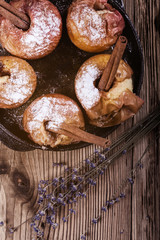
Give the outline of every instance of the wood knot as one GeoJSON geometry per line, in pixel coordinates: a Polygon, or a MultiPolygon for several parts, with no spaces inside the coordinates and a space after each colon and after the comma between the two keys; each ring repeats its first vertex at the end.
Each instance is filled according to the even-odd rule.
{"type": "Polygon", "coordinates": [[[22,194],[24,195],[28,195],[28,194],[30,190],[30,181],[24,174],[20,172],[19,172],[16,168],[12,174],[12,180],[17,191],[22,194]]]}
{"type": "Polygon", "coordinates": [[[0,164],[0,175],[5,174],[9,174],[10,170],[10,166],[4,163],[0,164]]]}

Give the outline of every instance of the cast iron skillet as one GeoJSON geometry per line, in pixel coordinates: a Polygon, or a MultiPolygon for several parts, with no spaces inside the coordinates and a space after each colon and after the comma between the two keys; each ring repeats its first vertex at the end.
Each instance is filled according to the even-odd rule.
{"type": "MultiPolygon", "coordinates": [[[[68,96],[77,101],[74,91],[74,78],[79,68],[83,63],[87,59],[95,54],[84,52],[75,47],[71,42],[67,34],[65,21],[68,7],[71,4],[72,0],[55,0],[53,1],[61,13],[63,20],[63,33],[61,41],[55,51],[43,59],[28,61],[33,67],[36,72],[38,79],[38,86],[32,98],[20,108],[8,110],[0,109],[0,140],[10,148],[19,151],[27,151],[37,149],[42,149],[42,147],[30,141],[27,135],[23,130],[22,123],[22,119],[23,113],[27,106],[36,98],[43,94],[52,93],[60,93],[68,96]]],[[[143,77],[143,56],[139,38],[131,22],[124,9],[123,0],[111,0],[108,2],[124,16],[126,26],[123,33],[128,38],[128,44],[124,56],[124,58],[132,68],[134,72],[133,80],[134,84],[134,92],[139,95],[143,77]]],[[[103,129],[92,126],[87,123],[87,118],[86,121],[86,129],[87,131],[100,136],[106,137],[115,127],[103,129]]],[[[89,144],[81,142],[80,143],[67,146],[63,146],[52,149],[50,148],[45,148],[48,150],[71,150],[83,147],[89,144]]],[[[7,51],[1,48],[0,51],[0,55],[10,55],[7,51]]],[[[105,52],[109,54],[111,50],[105,52]]],[[[84,114],[86,119],[85,112],[84,114]]]]}

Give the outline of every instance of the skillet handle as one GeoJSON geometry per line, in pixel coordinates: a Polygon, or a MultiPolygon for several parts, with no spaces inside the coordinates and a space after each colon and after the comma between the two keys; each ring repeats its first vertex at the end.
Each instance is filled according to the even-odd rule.
{"type": "Polygon", "coordinates": [[[124,8],[124,4],[123,0],[113,0],[120,5],[123,10],[124,8]]]}

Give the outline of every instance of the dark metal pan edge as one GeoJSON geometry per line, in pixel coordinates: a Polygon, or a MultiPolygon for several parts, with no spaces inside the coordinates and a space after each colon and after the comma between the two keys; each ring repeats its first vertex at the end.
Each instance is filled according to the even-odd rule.
{"type": "MultiPolygon", "coordinates": [[[[61,151],[77,149],[85,147],[89,145],[91,145],[87,143],[82,143],[70,146],[66,146],[53,148],[45,148],[33,143],[29,143],[24,140],[22,140],[13,134],[8,130],[1,124],[0,125],[0,139],[5,145],[14,150],[19,151],[30,151],[35,149],[39,149],[55,151],[61,151]]],[[[113,6],[114,7],[120,11],[127,21],[131,29],[136,41],[138,49],[139,52],[138,52],[140,59],[141,65],[141,69],[139,81],[138,89],[136,89],[136,94],[139,95],[141,87],[143,81],[144,67],[143,53],[140,41],[136,31],[129,17],[126,13],[124,9],[123,1],[119,0],[115,1],[111,0],[108,2],[111,3],[113,6]]]]}

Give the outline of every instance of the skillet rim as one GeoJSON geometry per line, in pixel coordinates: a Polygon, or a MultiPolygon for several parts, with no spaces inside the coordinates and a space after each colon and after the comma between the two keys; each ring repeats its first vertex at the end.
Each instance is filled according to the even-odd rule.
{"type": "MultiPolygon", "coordinates": [[[[17,151],[31,151],[37,149],[45,150],[50,151],[69,151],[83,148],[88,146],[92,144],[83,142],[73,145],[75,144],[65,146],[55,147],[57,148],[45,147],[39,146],[38,144],[30,143],[25,140],[23,140],[18,137],[7,129],[4,125],[0,123],[0,141],[5,145],[11,149],[17,151]]],[[[141,64],[140,69],[141,69],[138,84],[136,91],[136,94],[139,95],[143,81],[144,71],[144,64],[143,51],[139,37],[136,31],[134,26],[124,8],[124,5],[122,0],[109,0],[108,2],[122,14],[125,20],[128,23],[133,35],[134,35],[136,44],[137,44],[138,50],[139,59],[141,64]]],[[[116,127],[117,129],[117,126],[113,126],[115,127],[112,127],[112,132],[116,127]]]]}

